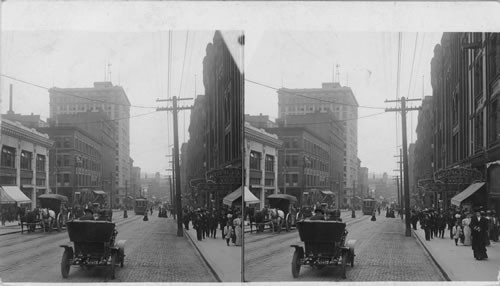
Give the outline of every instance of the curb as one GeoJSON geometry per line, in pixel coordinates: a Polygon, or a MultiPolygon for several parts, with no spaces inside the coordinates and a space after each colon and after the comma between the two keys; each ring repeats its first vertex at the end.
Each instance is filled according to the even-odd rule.
{"type": "Polygon", "coordinates": [[[413,228],[411,229],[412,233],[418,242],[426,252],[428,255],[430,257],[441,273],[441,274],[445,279],[447,281],[452,281],[448,275],[437,261],[436,259],[425,245],[424,243],[413,228]]]}
{"type": "Polygon", "coordinates": [[[199,254],[202,258],[205,263],[208,267],[218,282],[223,282],[219,275],[208,261],[206,257],[203,254],[201,250],[196,244],[193,239],[186,230],[186,229],[183,228],[183,230],[184,236],[188,237],[188,238],[190,242],[195,248],[199,254]]]}

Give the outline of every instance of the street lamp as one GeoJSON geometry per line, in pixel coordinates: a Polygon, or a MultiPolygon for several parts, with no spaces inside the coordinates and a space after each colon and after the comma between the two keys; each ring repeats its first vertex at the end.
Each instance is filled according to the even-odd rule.
{"type": "Polygon", "coordinates": [[[128,199],[128,181],[125,181],[126,184],[125,189],[126,193],[125,194],[125,205],[123,217],[126,218],[128,218],[127,210],[128,204],[127,205],[128,199]]]}

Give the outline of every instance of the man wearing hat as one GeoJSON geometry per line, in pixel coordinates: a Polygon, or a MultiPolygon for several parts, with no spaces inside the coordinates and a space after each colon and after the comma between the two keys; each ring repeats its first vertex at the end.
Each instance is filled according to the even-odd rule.
{"type": "Polygon", "coordinates": [[[471,221],[470,225],[472,233],[472,247],[474,256],[477,260],[481,260],[487,258],[488,258],[486,250],[486,241],[485,236],[487,236],[488,221],[485,216],[485,212],[477,209],[474,216],[471,221]]]}
{"type": "Polygon", "coordinates": [[[310,220],[325,220],[324,213],[324,211],[320,208],[316,208],[314,212],[315,213],[311,218],[310,216],[310,220]]]}
{"type": "Polygon", "coordinates": [[[94,220],[94,218],[93,211],[89,208],[88,208],[84,210],[84,214],[81,218],[80,216],[80,220],[94,220]]]}

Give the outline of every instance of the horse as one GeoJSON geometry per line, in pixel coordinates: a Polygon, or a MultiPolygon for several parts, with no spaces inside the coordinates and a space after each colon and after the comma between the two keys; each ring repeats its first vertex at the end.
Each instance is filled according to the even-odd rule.
{"type": "Polygon", "coordinates": [[[45,233],[47,231],[47,227],[48,228],[50,232],[51,232],[55,222],[56,222],[56,216],[54,211],[50,209],[45,208],[41,209],[40,208],[39,212],[41,219],[42,227],[45,233]]]}
{"type": "Polygon", "coordinates": [[[276,227],[279,234],[281,231],[281,229],[285,220],[285,215],[283,211],[279,209],[270,209],[269,211],[270,213],[271,221],[273,225],[273,231],[276,231],[276,227]]]}
{"type": "Polygon", "coordinates": [[[33,211],[28,211],[27,213],[24,208],[19,210],[19,218],[21,226],[21,234],[23,231],[23,225],[26,224],[27,229],[28,233],[33,232],[35,231],[36,227],[36,223],[39,219],[39,213],[38,209],[34,209],[33,211]]]}

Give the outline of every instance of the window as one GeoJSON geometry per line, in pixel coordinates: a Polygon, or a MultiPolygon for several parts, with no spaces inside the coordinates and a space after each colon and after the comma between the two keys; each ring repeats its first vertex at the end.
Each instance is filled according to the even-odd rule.
{"type": "Polygon", "coordinates": [[[266,155],[265,162],[265,171],[270,172],[274,172],[274,156],[270,155],[266,155]]]}
{"type": "Polygon", "coordinates": [[[70,138],[68,137],[64,137],[63,140],[63,147],[66,148],[70,148],[71,146],[70,138]]]}
{"type": "Polygon", "coordinates": [[[298,183],[298,174],[291,174],[292,179],[292,183],[298,183]]]}
{"type": "Polygon", "coordinates": [[[63,166],[70,166],[70,156],[68,155],[63,155],[63,166]]]}
{"type": "Polygon", "coordinates": [[[45,172],[45,167],[46,159],[44,155],[37,155],[36,164],[36,170],[39,172],[45,172]]]}
{"type": "Polygon", "coordinates": [[[63,182],[65,183],[69,183],[70,179],[69,180],[70,175],[68,174],[63,174],[63,182]]]}
{"type": "Polygon", "coordinates": [[[483,147],[483,112],[480,112],[476,115],[475,120],[475,151],[480,151],[483,147]]]}
{"type": "Polygon", "coordinates": [[[15,168],[15,163],[16,149],[11,147],[5,146],[3,146],[1,156],[1,166],[4,167],[15,168]]]}
{"type": "Polygon", "coordinates": [[[250,153],[250,169],[256,170],[260,170],[261,168],[261,162],[260,164],[261,158],[261,154],[260,152],[252,151],[250,153]]]}
{"type": "Polygon", "coordinates": [[[32,154],[31,152],[23,151],[21,153],[21,158],[20,162],[21,166],[21,169],[27,170],[31,170],[32,166],[31,159],[32,161],[32,154]]]}

